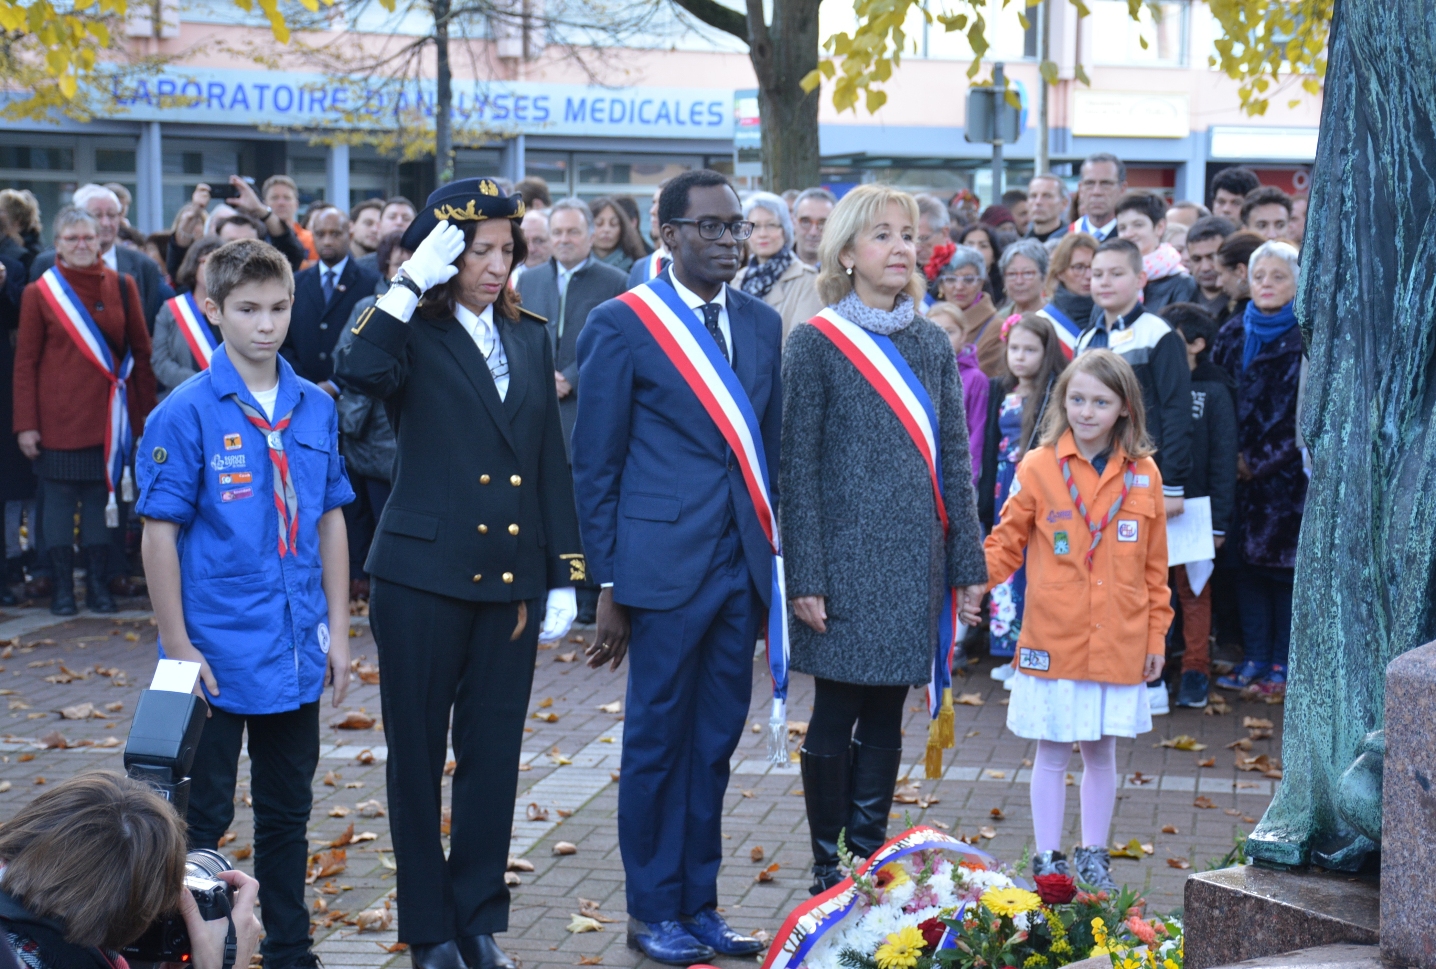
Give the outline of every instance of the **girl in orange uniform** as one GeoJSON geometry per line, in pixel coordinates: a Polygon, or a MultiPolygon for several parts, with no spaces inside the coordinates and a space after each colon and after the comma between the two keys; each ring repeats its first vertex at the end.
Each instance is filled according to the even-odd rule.
{"type": "MultiPolygon", "coordinates": [[[[985,542],[990,588],[1007,579],[1026,559],[1028,588],[1024,622],[1019,639],[1007,725],[1016,735],[1038,741],[1030,787],[1037,848],[1033,875],[1070,874],[1092,886],[1114,890],[1106,846],[1116,791],[1115,740],[1148,732],[1152,725],[1144,683],[1159,676],[1164,662],[1165,636],[1173,616],[1167,579],[1167,544],[1161,481],[1145,431],[1141,389],[1132,367],[1111,351],[1095,349],[1078,357],[1060,377],[1052,396],[1063,405],[1048,408],[1041,444],[1024,456],[998,525],[985,542]],[[1080,744],[1084,762],[1081,789],[1082,842],[1074,853],[1074,873],[1060,849],[1065,805],[1065,774],[1073,742],[1080,744]]],[[[965,611],[963,620],[974,626],[980,618],[975,608],[965,611]]]]}

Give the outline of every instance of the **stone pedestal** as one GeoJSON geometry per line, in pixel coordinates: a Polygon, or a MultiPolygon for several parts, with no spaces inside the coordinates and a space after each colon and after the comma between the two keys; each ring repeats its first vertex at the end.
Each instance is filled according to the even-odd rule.
{"type": "Polygon", "coordinates": [[[1382,957],[1396,965],[1436,969],[1436,883],[1432,876],[1436,869],[1436,642],[1404,653],[1388,664],[1386,679],[1386,752],[1383,789],[1381,939],[1382,957]]]}
{"type": "Polygon", "coordinates": [[[1234,964],[1224,969],[1391,969],[1381,961],[1379,947],[1372,945],[1336,944],[1303,949],[1277,955],[1253,959],[1234,964]]]}
{"type": "MultiPolygon", "coordinates": [[[[1378,942],[1381,898],[1377,879],[1316,870],[1280,872],[1249,866],[1236,867],[1192,875],[1187,881],[1184,894],[1185,959],[1187,969],[1207,969],[1317,946],[1347,943],[1371,946],[1378,942]]],[[[1413,921],[1420,918],[1419,909],[1410,913],[1413,921]]]]}

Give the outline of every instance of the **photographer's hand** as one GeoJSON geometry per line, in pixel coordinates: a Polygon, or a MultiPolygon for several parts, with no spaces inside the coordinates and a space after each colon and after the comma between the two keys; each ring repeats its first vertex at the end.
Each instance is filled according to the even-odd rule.
{"type": "MultiPolygon", "coordinates": [[[[236,890],[232,908],[232,916],[236,938],[236,948],[233,969],[247,969],[258,945],[261,928],[260,923],[254,912],[259,884],[253,877],[236,870],[219,872],[215,877],[226,882],[236,890]]],[[[192,895],[186,890],[181,893],[180,908],[191,942],[191,961],[187,964],[192,969],[223,969],[226,937],[229,930],[229,919],[218,919],[206,922],[201,917],[192,895]]]]}

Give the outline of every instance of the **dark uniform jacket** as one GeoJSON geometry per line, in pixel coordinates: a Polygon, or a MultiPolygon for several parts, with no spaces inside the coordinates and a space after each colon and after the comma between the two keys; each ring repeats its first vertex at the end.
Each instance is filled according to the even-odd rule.
{"type": "Polygon", "coordinates": [[[481,352],[455,317],[427,318],[417,311],[408,325],[373,307],[353,325],[354,339],[336,353],[335,374],[346,386],[383,400],[398,441],[391,495],[380,520],[365,569],[383,580],[468,601],[503,602],[536,599],[555,587],[571,586],[586,580],[572,487],[559,418],[552,348],[542,322],[526,312],[517,320],[494,317],[510,366],[510,384],[502,401],[481,352]]]}
{"type": "Polygon", "coordinates": [[[346,262],[338,279],[332,297],[325,303],[321,277],[323,262],[298,273],[294,277],[295,292],[290,327],[281,352],[300,376],[317,383],[330,379],[333,374],[333,354],[341,330],[347,323],[357,303],[373,294],[379,279],[378,275],[359,266],[351,257],[346,262]]]}

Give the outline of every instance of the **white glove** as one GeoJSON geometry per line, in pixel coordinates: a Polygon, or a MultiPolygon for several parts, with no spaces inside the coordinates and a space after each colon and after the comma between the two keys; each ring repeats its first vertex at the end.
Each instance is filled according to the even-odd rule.
{"type": "Polygon", "coordinates": [[[417,284],[421,291],[427,292],[431,288],[446,283],[459,272],[458,267],[453,264],[465,250],[465,244],[462,231],[456,226],[445,220],[439,222],[426,238],[422,240],[412,256],[401,265],[400,270],[417,284]]]}
{"type": "Polygon", "coordinates": [[[553,642],[559,640],[568,633],[572,626],[577,613],[576,594],[574,587],[549,589],[545,614],[538,638],[540,642],[553,642]]]}

